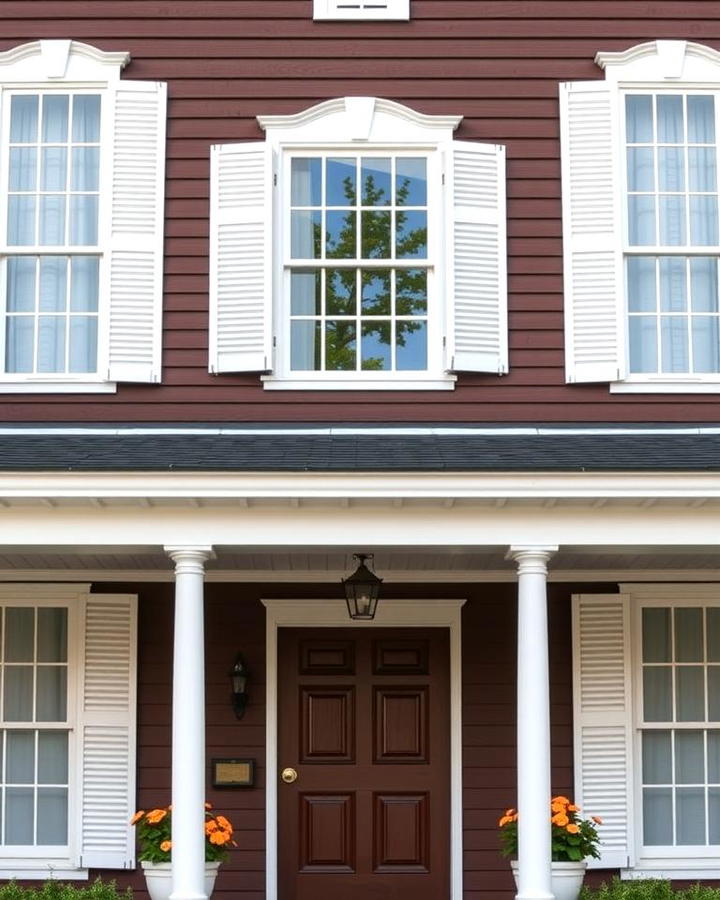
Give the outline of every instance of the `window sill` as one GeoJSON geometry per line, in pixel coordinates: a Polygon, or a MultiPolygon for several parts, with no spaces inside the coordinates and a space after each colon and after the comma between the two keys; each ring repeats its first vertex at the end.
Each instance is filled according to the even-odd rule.
{"type": "Polygon", "coordinates": [[[630,869],[620,869],[620,879],[625,880],[660,879],[697,881],[699,879],[715,880],[720,878],[720,870],[715,859],[706,861],[707,865],[697,860],[689,861],[679,860],[673,863],[666,862],[661,865],[654,865],[646,864],[630,869]]]}
{"type": "Polygon", "coordinates": [[[720,380],[689,380],[628,380],[623,382],[611,383],[609,387],[611,393],[683,393],[687,394],[698,393],[720,393],[720,380]]]}
{"type": "Polygon", "coordinates": [[[33,379],[24,381],[16,380],[4,380],[0,379],[0,393],[117,393],[117,384],[113,382],[95,381],[66,381],[33,379]]]}
{"type": "Polygon", "coordinates": [[[24,881],[37,880],[62,880],[85,881],[89,879],[89,870],[58,866],[49,861],[43,864],[38,861],[36,865],[0,865],[0,879],[5,880],[15,879],[24,881]]]}
{"type": "Polygon", "coordinates": [[[406,377],[378,379],[344,378],[333,377],[329,378],[293,378],[274,376],[261,376],[265,390],[340,391],[397,391],[454,390],[457,376],[447,375],[440,377],[406,377]]]}

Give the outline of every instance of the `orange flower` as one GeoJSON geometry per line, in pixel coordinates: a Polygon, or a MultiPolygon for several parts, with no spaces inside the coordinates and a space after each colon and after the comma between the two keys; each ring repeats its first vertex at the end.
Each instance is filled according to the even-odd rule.
{"type": "Polygon", "coordinates": [[[514,808],[510,808],[505,811],[505,815],[509,817],[514,816],[512,815],[516,812],[514,808]]]}
{"type": "Polygon", "coordinates": [[[206,835],[210,835],[219,829],[217,823],[213,818],[205,823],[205,831],[206,835]]]}
{"type": "Polygon", "coordinates": [[[577,812],[582,811],[580,807],[574,804],[569,804],[567,808],[568,812],[577,812]]]}
{"type": "Polygon", "coordinates": [[[591,816],[593,822],[599,825],[603,825],[603,821],[600,817],[596,816],[591,816]]]}
{"type": "Polygon", "coordinates": [[[567,806],[570,802],[568,798],[562,795],[557,796],[552,798],[552,803],[561,803],[567,806]]]}
{"type": "Polygon", "coordinates": [[[145,814],[144,810],[138,810],[133,816],[130,821],[130,825],[135,825],[145,814]]]}
{"type": "Polygon", "coordinates": [[[571,834],[577,834],[581,831],[578,825],[573,823],[569,823],[566,827],[566,831],[571,834]]]}
{"type": "Polygon", "coordinates": [[[551,821],[552,823],[561,827],[567,826],[569,822],[568,816],[561,812],[551,817],[551,821]]]}
{"type": "Polygon", "coordinates": [[[232,834],[233,828],[231,824],[228,819],[221,815],[216,816],[216,821],[219,827],[232,834]]]}
{"type": "Polygon", "coordinates": [[[205,809],[208,810],[212,809],[212,807],[211,803],[207,802],[205,802],[205,809]]]}
{"type": "Polygon", "coordinates": [[[161,822],[167,815],[167,811],[163,809],[156,809],[149,812],[146,817],[148,823],[153,824],[157,824],[161,822]]]}
{"type": "Polygon", "coordinates": [[[168,852],[171,848],[173,843],[169,840],[164,840],[160,845],[160,849],[164,852],[168,852]]]}
{"type": "Polygon", "coordinates": [[[216,845],[221,846],[229,840],[229,836],[223,831],[217,830],[212,833],[209,837],[210,842],[216,845]]]}
{"type": "Polygon", "coordinates": [[[499,827],[503,827],[507,824],[513,821],[512,817],[508,815],[505,815],[500,818],[498,825],[499,827]]]}

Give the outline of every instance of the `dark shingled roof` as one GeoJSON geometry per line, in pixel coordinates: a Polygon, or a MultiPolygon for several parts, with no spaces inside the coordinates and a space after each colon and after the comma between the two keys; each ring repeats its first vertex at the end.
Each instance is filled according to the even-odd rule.
{"type": "Polygon", "coordinates": [[[0,429],[0,470],[9,471],[283,471],[430,471],[478,472],[501,471],[682,471],[720,471],[720,433],[668,430],[663,433],[640,425],[632,434],[594,429],[586,433],[531,429],[519,434],[516,429],[455,429],[451,435],[425,428],[418,434],[356,428],[350,433],[337,433],[321,428],[273,427],[233,428],[231,433],[208,433],[190,428],[183,433],[165,433],[159,425],[150,434],[118,429],[74,434],[48,428],[42,433],[20,429],[0,429]]]}

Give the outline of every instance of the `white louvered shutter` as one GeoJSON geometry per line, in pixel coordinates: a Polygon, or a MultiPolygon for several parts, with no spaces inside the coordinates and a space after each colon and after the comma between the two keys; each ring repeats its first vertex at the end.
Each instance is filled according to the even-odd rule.
{"type": "Polygon", "coordinates": [[[616,868],[630,866],[632,838],[629,817],[631,805],[632,718],[631,713],[629,609],[628,595],[588,595],[573,596],[574,719],[575,797],[585,816],[596,815],[604,821],[600,829],[602,859],[587,861],[594,868],[616,868]]]}
{"type": "Polygon", "coordinates": [[[564,288],[566,356],[566,378],[568,382],[608,382],[620,380],[625,374],[622,254],[619,207],[620,199],[616,157],[618,139],[613,95],[604,82],[560,84],[564,257],[564,288]]]}
{"type": "Polygon", "coordinates": [[[214,373],[237,372],[266,372],[272,369],[271,335],[272,315],[272,150],[264,141],[241,144],[213,146],[211,152],[210,291],[210,371],[214,373]]]}
{"type": "Polygon", "coordinates": [[[500,146],[465,142],[452,142],[452,165],[446,175],[449,205],[448,221],[452,224],[448,241],[447,273],[447,368],[452,371],[504,373],[508,371],[505,166],[505,148],[500,146]]]}
{"type": "Polygon", "coordinates": [[[86,598],[84,622],[84,665],[79,701],[79,734],[81,749],[81,833],[79,865],[84,868],[133,868],[135,863],[135,835],[128,822],[134,811],[136,750],[136,664],[137,598],[133,595],[88,594],[86,598]]]}
{"type": "Polygon", "coordinates": [[[113,146],[108,273],[109,277],[108,342],[108,376],[111,381],[159,382],[161,377],[162,303],[166,106],[166,86],[162,83],[123,81],[114,89],[112,114],[113,146]]]}

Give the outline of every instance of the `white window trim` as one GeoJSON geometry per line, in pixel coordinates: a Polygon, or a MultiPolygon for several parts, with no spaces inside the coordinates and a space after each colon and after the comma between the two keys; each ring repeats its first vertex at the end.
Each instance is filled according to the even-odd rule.
{"type": "Polygon", "coordinates": [[[448,208],[444,184],[444,157],[460,118],[455,116],[427,116],[388,100],[369,98],[342,98],[328,101],[296,115],[257,117],[278,160],[273,199],[273,246],[284,248],[273,256],[273,305],[274,341],[277,363],[273,374],[261,376],[264,388],[270,390],[452,390],[457,379],[443,368],[442,341],[447,300],[442,234],[448,208]],[[427,155],[429,163],[428,182],[428,222],[441,223],[432,228],[427,260],[418,260],[419,265],[427,265],[434,287],[433,309],[428,316],[428,370],[418,372],[291,372],[289,365],[289,299],[283,290],[287,260],[285,251],[289,244],[289,218],[286,206],[289,188],[289,157],[308,152],[378,153],[427,155]]]}
{"type": "Polygon", "coordinates": [[[644,848],[642,841],[642,825],[641,734],[642,684],[641,674],[642,644],[641,616],[643,608],[651,606],[697,606],[720,605],[720,585],[646,584],[620,584],[621,593],[630,595],[631,651],[630,677],[631,681],[633,736],[631,786],[634,809],[638,811],[633,824],[633,839],[636,850],[635,866],[620,871],[623,878],[636,879],[643,877],[706,878],[720,877],[717,846],[679,848],[675,847],[644,848]]]}
{"type": "MultiPolygon", "coordinates": [[[[342,8],[342,4],[348,0],[314,0],[313,7],[313,20],[361,21],[398,20],[407,21],[410,17],[410,0],[386,0],[386,9],[368,8],[356,8],[342,8]]],[[[349,0],[351,4],[353,0],[349,0]]]]}

